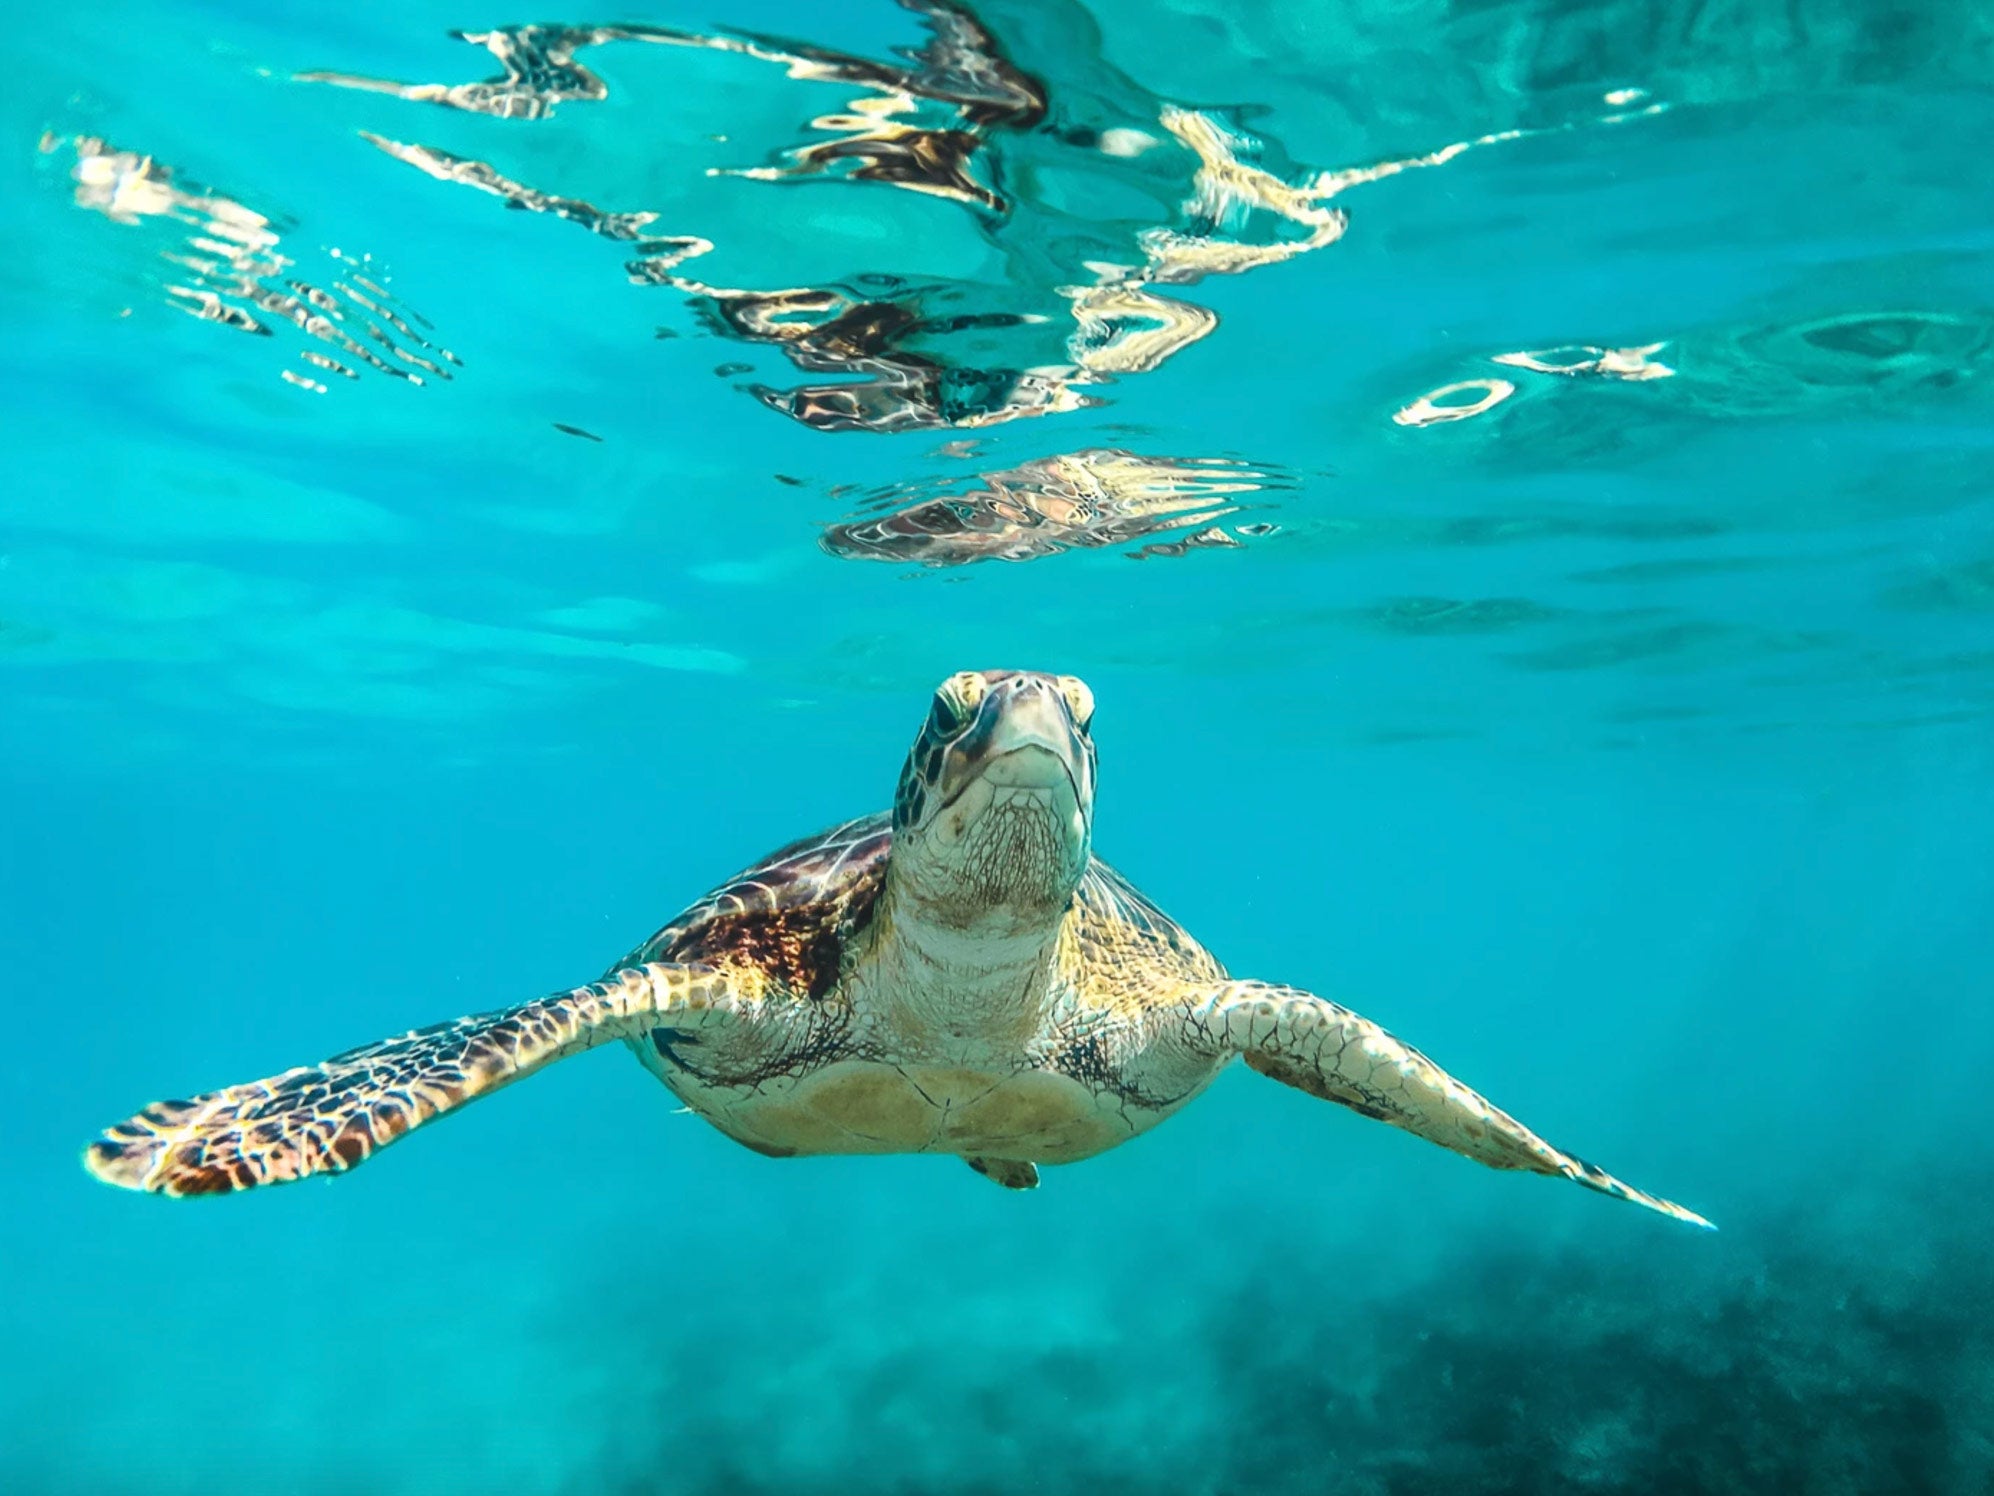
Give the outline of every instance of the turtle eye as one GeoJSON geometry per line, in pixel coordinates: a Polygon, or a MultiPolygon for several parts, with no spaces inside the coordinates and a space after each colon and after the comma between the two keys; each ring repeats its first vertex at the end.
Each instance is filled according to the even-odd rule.
{"type": "Polygon", "coordinates": [[[953,735],[963,727],[968,715],[957,697],[947,686],[935,693],[932,704],[928,727],[931,734],[941,736],[953,735]]]}
{"type": "Polygon", "coordinates": [[[930,727],[933,732],[946,736],[959,732],[970,719],[976,705],[985,693],[985,684],[981,677],[972,672],[961,672],[945,681],[935,694],[930,716],[930,727]]]}
{"type": "Polygon", "coordinates": [[[1083,734],[1088,732],[1094,711],[1094,697],[1085,683],[1074,677],[1063,676],[1058,678],[1058,684],[1062,695],[1070,709],[1075,728],[1083,734]]]}
{"type": "Polygon", "coordinates": [[[936,691],[930,717],[931,729],[946,736],[959,731],[968,721],[976,706],[986,693],[986,685],[980,674],[965,671],[951,677],[936,691]]]}

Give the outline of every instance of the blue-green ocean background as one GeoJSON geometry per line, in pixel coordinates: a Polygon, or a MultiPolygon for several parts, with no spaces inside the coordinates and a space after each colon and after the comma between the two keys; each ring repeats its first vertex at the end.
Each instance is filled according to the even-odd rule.
{"type": "MultiPolygon", "coordinates": [[[[1012,216],[869,181],[704,176],[776,160],[852,93],[723,51],[618,45],[587,52],[609,95],[520,121],[293,79],[304,69],[450,84],[497,76],[491,57],[446,33],[519,20],[463,0],[305,9],[133,2],[46,10],[13,28],[0,125],[0,421],[0,1075],[9,1117],[0,1259],[0,1487],[16,1493],[1892,1491],[1994,1490],[1990,1129],[1994,772],[1994,19],[1976,3],[1130,3],[1006,0],[979,13],[1061,110],[1156,137],[1159,102],[1226,119],[1285,181],[1524,131],[1347,191],[1348,232],[1313,253],[1172,289],[1220,324],[1154,370],[1090,388],[1101,405],[967,430],[812,431],[743,390],[801,382],[776,349],[727,339],[673,287],[631,283],[625,244],[409,169],[358,131],[490,162],[510,179],[714,241],[697,272],[718,286],[802,286],[888,273],[1059,316],[1075,266],[1169,212],[1191,175],[1166,160],[1144,190],[1063,185],[1047,131],[989,145],[1012,216]],[[934,682],[970,665],[1071,671],[1094,686],[1102,772],[1096,847],[1240,972],[1321,989],[1383,1021],[1558,1142],[1718,1220],[1714,1237],[1558,1184],[1491,1173],[1239,1070],[1163,1129],[1017,1196],[944,1159],[768,1161],[690,1118],[619,1049],[567,1062],[337,1181],[183,1205],[109,1191],[77,1167],[81,1145],[143,1101],[263,1075],[392,1031],[585,981],[730,869],[811,828],[884,805],[934,682]],[[1101,446],[1278,469],[1245,543],[1130,559],[1136,542],[946,567],[835,554],[820,541],[859,499],[1101,446]],[[421,386],[368,369],[321,394],[278,378],[305,346],[185,316],[167,292],[191,229],[78,204],[79,137],[148,156],[271,219],[299,278],[357,254],[462,366],[421,386]],[[1674,377],[1632,382],[1493,366],[1507,351],[1656,345],[1674,377]],[[1391,419],[1426,390],[1500,374],[1517,392],[1481,416],[1419,428],[1391,419]]],[[[920,42],[919,19],[888,4],[659,4],[616,19],[787,36],[871,58],[920,42]]]]}

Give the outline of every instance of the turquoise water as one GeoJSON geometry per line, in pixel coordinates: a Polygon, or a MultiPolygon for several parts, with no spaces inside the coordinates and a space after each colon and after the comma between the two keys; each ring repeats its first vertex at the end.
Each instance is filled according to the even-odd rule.
{"type": "Polygon", "coordinates": [[[14,33],[0,208],[7,473],[0,509],[0,969],[15,1035],[0,1069],[17,1121],[0,1246],[0,1485],[17,1492],[896,1492],[1987,1491],[1994,1477],[1988,1122],[1994,814],[1994,210],[1994,19],[1974,4],[987,4],[968,15],[888,5],[667,7],[527,31],[454,0],[302,12],[137,1],[50,11],[14,33]],[[1555,1140],[1718,1221],[1716,1237],[1544,1180],[1491,1173],[1237,1068],[1164,1128],[1015,1195],[942,1158],[764,1160],[693,1118],[621,1051],[574,1058],[335,1182],[183,1204],[106,1190],[76,1166],[81,1145],[142,1102],[271,1073],[390,1032],[584,982],[728,871],[813,828],[885,806],[936,681],[987,664],[1077,673],[1100,700],[1097,848],[1240,973],[1314,987],[1383,1021],[1555,1140]]]}

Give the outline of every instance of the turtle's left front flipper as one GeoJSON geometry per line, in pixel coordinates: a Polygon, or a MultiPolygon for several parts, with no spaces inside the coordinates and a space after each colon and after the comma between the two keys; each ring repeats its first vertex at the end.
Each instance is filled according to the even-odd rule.
{"type": "Polygon", "coordinates": [[[610,1040],[636,1036],[662,1024],[684,1030],[730,1016],[744,1005],[719,975],[706,967],[655,963],[622,971],[613,978],[507,1009],[451,1020],[350,1050],[321,1063],[181,1101],[158,1102],[110,1129],[86,1150],[84,1163],[95,1176],[114,1185],[172,1196],[224,1193],[350,1169],[412,1129],[561,1059],[610,1040]]]}
{"type": "Polygon", "coordinates": [[[1179,1009],[1185,1043],[1208,1054],[1238,1053],[1261,1074],[1414,1134],[1491,1167],[1562,1176],[1587,1187],[1703,1227],[1712,1224],[1691,1210],[1632,1187],[1582,1160],[1555,1147],[1380,1026],[1339,1005],[1295,988],[1254,982],[1228,982],[1190,997],[1179,1009]]]}

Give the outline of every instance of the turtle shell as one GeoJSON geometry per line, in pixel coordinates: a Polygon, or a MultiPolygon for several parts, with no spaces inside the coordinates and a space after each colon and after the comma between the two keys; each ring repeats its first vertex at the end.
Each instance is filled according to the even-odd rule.
{"type": "Polygon", "coordinates": [[[651,962],[747,966],[760,970],[787,991],[817,1001],[831,994],[842,976],[851,942],[867,925],[884,883],[892,835],[890,813],[882,812],[841,824],[786,846],[709,892],[626,956],[611,971],[651,962]]]}

